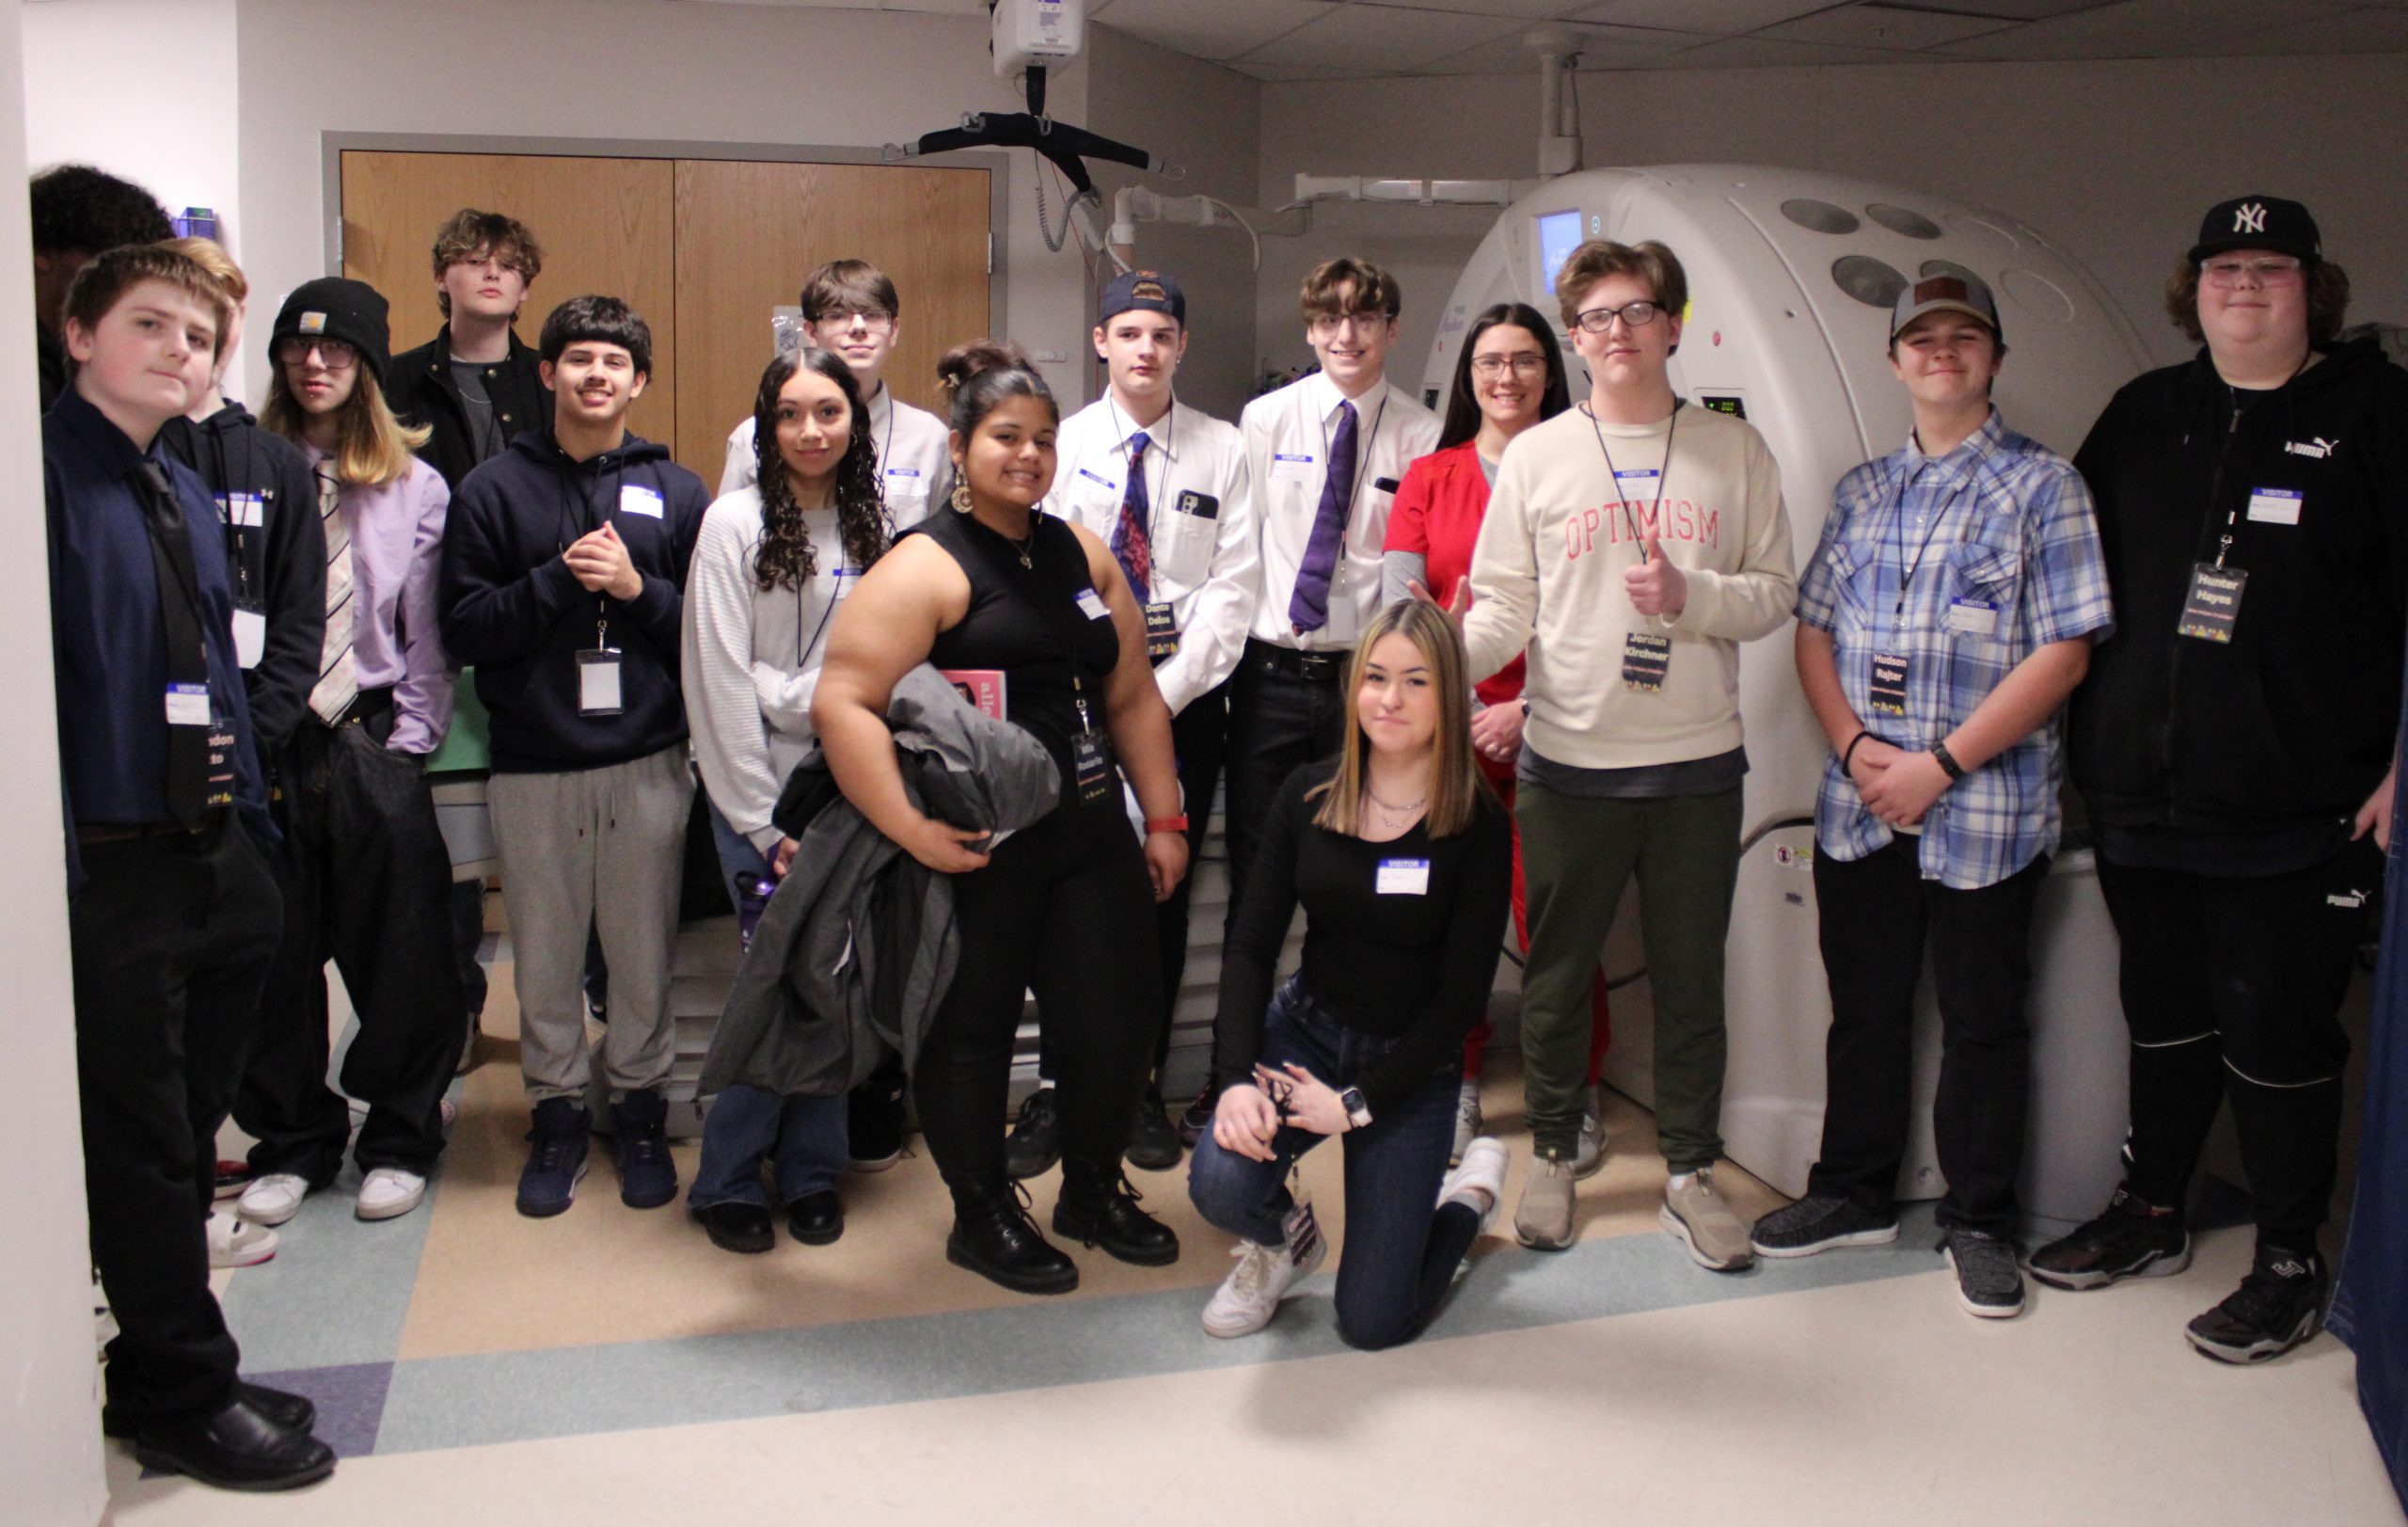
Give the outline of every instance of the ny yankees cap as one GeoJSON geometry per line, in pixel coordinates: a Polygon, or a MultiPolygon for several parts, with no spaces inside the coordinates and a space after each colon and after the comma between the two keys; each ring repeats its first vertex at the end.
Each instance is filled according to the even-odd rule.
{"type": "Polygon", "coordinates": [[[1105,323],[1121,313],[1138,310],[1157,311],[1168,315],[1183,326],[1185,307],[1182,292],[1169,276],[1146,269],[1118,274],[1105,288],[1098,306],[1098,323],[1105,323]]]}
{"type": "Polygon", "coordinates": [[[2236,249],[2262,249],[2295,256],[2306,263],[2321,261],[2319,225],[2301,202],[2260,195],[2239,198],[2217,204],[2203,217],[2196,244],[2189,250],[2188,259],[2194,265],[2214,255],[2236,249]]]}
{"type": "Polygon", "coordinates": [[[1992,293],[1978,278],[1945,273],[1927,277],[1902,291],[1894,303],[1889,336],[1893,341],[1910,325],[1927,313],[1941,310],[1962,311],[1981,321],[2002,341],[2003,333],[1992,293]]]}

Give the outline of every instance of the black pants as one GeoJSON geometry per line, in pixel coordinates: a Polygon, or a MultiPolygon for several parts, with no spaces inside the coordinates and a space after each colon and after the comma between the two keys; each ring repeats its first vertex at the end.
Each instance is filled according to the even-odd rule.
{"type": "Polygon", "coordinates": [[[216,1132],[226,1114],[278,932],[278,894],[265,855],[246,828],[230,819],[199,833],[82,847],[87,882],[71,905],[71,931],[84,1160],[92,1253],[120,1333],[108,1344],[107,1404],[112,1421],[132,1424],[215,1410],[231,1395],[239,1353],[211,1290],[204,1223],[213,1191],[216,1132]]]}
{"type": "Polygon", "coordinates": [[[1188,950],[1192,893],[1225,756],[1228,728],[1228,682],[1196,697],[1173,719],[1173,741],[1187,818],[1188,873],[1157,911],[1157,938],[1160,955],[1162,1020],[1151,1061],[1157,1078],[1166,1059],[1188,950]]]}
{"type": "Polygon", "coordinates": [[[1827,1039],[1827,1105],[1820,1156],[1810,1176],[1810,1192],[1836,1194],[1876,1213],[1888,1214],[1909,1132],[1914,996],[1927,946],[1942,1025],[1942,1058],[1933,1111],[1936,1151],[1949,1187],[1937,1211],[1939,1222],[2012,1237],[2029,1105],[2029,933],[2047,857],[1988,887],[1956,890],[1921,877],[1916,839],[1904,835],[1857,862],[1843,862],[1817,850],[1813,864],[1823,953],[1834,1012],[1827,1039]]]}
{"type": "Polygon", "coordinates": [[[984,868],[955,877],[955,923],[960,945],[957,972],[919,1051],[913,1095],[929,1152],[959,1205],[1006,1197],[1005,1122],[1013,1046],[1027,991],[1036,993],[1057,1073],[1066,1166],[1099,1175],[1117,1174],[1141,1094],[1160,1007],[1150,883],[1117,792],[1096,803],[1069,802],[1036,825],[1006,840],[984,868]]]}
{"type": "Polygon", "coordinates": [[[321,1187],[336,1177],[351,1129],[347,1102],[328,1086],[329,1020],[324,963],[333,958],[359,1017],[341,1072],[343,1091],[371,1105],[355,1153],[363,1172],[384,1165],[426,1174],[444,1147],[437,1109],[462,1053],[465,1006],[453,944],[450,862],[419,759],[388,752],[377,739],[388,725],[353,724],[330,730],[311,720],[299,728],[282,761],[284,933],[266,989],[234,1110],[237,1123],[259,1139],[249,1156],[255,1171],[293,1173],[321,1187]]]}
{"type": "Polygon", "coordinates": [[[452,881],[450,904],[455,963],[468,1014],[481,1016],[487,1001],[489,980],[479,957],[483,943],[485,885],[482,879],[452,881]]]}
{"type": "Polygon", "coordinates": [[[2121,942],[2120,993],[2132,1043],[2127,1174],[2134,1192],[2160,1207],[2181,1206],[2218,1105],[2228,1097],[2261,1242],[2311,1250],[2334,1192],[2347,1042],[2337,1018],[2368,923],[2367,901],[2384,879],[2383,858],[2369,837],[2348,845],[2325,863],[2297,873],[2260,877],[2219,877],[2099,863],[2099,883],[2121,942]]]}

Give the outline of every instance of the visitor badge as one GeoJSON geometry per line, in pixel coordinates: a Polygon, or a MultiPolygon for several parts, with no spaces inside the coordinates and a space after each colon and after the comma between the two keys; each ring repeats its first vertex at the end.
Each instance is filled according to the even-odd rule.
{"type": "Polygon", "coordinates": [[[210,696],[206,683],[171,683],[166,686],[165,707],[166,723],[171,725],[210,725],[212,719],[210,696]]]}
{"type": "Polygon", "coordinates": [[[1380,861],[1375,878],[1375,893],[1379,895],[1427,895],[1431,861],[1425,858],[1388,858],[1380,861]]]}
{"type": "Polygon", "coordinates": [[[2270,487],[2260,487],[2252,490],[2248,500],[2247,518],[2252,521],[2289,525],[2298,525],[2304,500],[2304,494],[2297,490],[2270,487]]]}
{"type": "Polygon", "coordinates": [[[652,487],[631,484],[621,486],[618,510],[623,514],[635,514],[657,519],[663,517],[664,506],[660,494],[652,487]]]}
{"type": "Polygon", "coordinates": [[[2220,569],[2210,564],[2197,564],[2194,569],[2178,626],[2179,635],[2222,644],[2231,643],[2248,574],[2242,569],[2220,569]]]}
{"type": "Polygon", "coordinates": [[[1629,502],[1651,501],[1660,493],[1661,470],[1650,469],[1618,471],[1614,474],[1617,491],[1622,500],[1629,502]]]}
{"type": "Polygon", "coordinates": [[[223,524],[234,528],[258,528],[263,525],[262,499],[258,493],[241,492],[216,496],[223,524]]]}
{"type": "Polygon", "coordinates": [[[232,613],[232,629],[239,667],[246,670],[256,669],[263,655],[265,621],[263,612],[237,608],[232,613]]]}
{"type": "Polygon", "coordinates": [[[917,468],[897,466],[888,468],[885,472],[886,492],[889,498],[923,500],[927,496],[929,486],[917,468]]]}
{"type": "Polygon", "coordinates": [[[1075,597],[1078,608],[1090,619],[1108,618],[1109,610],[1097,592],[1090,587],[1080,591],[1075,597]]]}
{"type": "Polygon", "coordinates": [[[578,677],[579,713],[588,716],[609,716],[622,713],[622,653],[620,649],[604,648],[578,651],[576,655],[578,677]]]}
{"type": "Polygon", "coordinates": [[[1877,654],[1873,657],[1868,698],[1870,708],[1880,713],[1901,716],[1906,715],[1909,660],[1905,656],[1877,654]]]}
{"type": "Polygon", "coordinates": [[[1275,479],[1301,483],[1312,481],[1316,476],[1316,457],[1308,453],[1275,453],[1271,464],[1271,475],[1275,479]]]}
{"type": "Polygon", "coordinates": [[[1952,599],[1946,617],[1946,628],[1952,633],[1987,639],[1994,636],[1998,608],[1993,601],[1966,598],[1952,599]]]}
{"type": "Polygon", "coordinates": [[[1671,642],[1668,636],[1633,631],[1626,634],[1622,668],[1622,680],[1626,690],[1642,692],[1659,692],[1663,688],[1668,676],[1671,642]]]}

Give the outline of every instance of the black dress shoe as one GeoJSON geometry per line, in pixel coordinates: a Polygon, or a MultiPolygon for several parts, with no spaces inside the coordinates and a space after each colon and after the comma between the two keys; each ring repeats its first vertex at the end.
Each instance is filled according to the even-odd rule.
{"type": "Polygon", "coordinates": [[[1077,1265],[1044,1238],[1023,1207],[1024,1198],[1016,1188],[1012,1197],[990,1199],[973,1207],[957,1206],[956,1219],[945,1248],[948,1260],[1016,1292],[1044,1295],[1066,1293],[1077,1288],[1077,1265]]]}
{"type": "Polygon", "coordinates": [[[240,1393],[213,1416],[148,1424],[136,1429],[131,1441],[135,1456],[148,1468],[186,1475],[220,1488],[261,1491],[285,1490],[311,1484],[329,1476],[337,1464],[333,1450],[306,1431],[278,1425],[240,1393]]]}
{"type": "Polygon", "coordinates": [[[767,1207],[743,1201],[726,1201],[694,1211],[692,1216],[701,1222],[711,1242],[724,1250],[743,1254],[764,1253],[775,1246],[773,1220],[767,1207]]]}
{"type": "Polygon", "coordinates": [[[844,1207],[839,1194],[833,1190],[824,1190],[796,1199],[786,1206],[788,1227],[794,1237],[803,1244],[816,1246],[831,1244],[840,1238],[844,1230],[844,1207]]]}
{"type": "Polygon", "coordinates": [[[1006,1143],[1006,1175],[1017,1181],[1038,1176],[1052,1169],[1060,1158],[1060,1133],[1056,1093],[1053,1088],[1040,1088],[1024,1101],[1006,1143]]]}
{"type": "Polygon", "coordinates": [[[1148,1266],[1169,1265],[1177,1260],[1180,1249],[1174,1231],[1141,1209],[1136,1192],[1117,1170],[1100,1182],[1083,1172],[1066,1182],[1052,1220],[1054,1232],[1101,1249],[1119,1261],[1148,1266]]]}
{"type": "MultiPolygon", "coordinates": [[[[316,1417],[315,1404],[308,1397],[237,1378],[237,1392],[260,1413],[279,1426],[306,1432],[313,1427],[316,1417]]],[[[119,1419],[104,1407],[102,1419],[103,1436],[114,1439],[124,1439],[133,1437],[138,1428],[119,1419]]]]}
{"type": "Polygon", "coordinates": [[[1148,1170],[1167,1170],[1179,1166],[1183,1156],[1183,1140],[1169,1120],[1159,1087],[1149,1087],[1141,1100],[1125,1157],[1130,1165],[1148,1170]]]}

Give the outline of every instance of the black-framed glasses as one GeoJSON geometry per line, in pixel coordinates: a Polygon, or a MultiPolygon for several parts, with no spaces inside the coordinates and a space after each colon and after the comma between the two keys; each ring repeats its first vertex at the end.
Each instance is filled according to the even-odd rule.
{"type": "Polygon", "coordinates": [[[1580,311],[1576,318],[1576,327],[1592,334],[1603,334],[1610,328],[1618,317],[1630,328],[1644,327],[1656,321],[1665,310],[1661,304],[1640,298],[1617,307],[1602,307],[1580,311]]]}
{"type": "Polygon", "coordinates": [[[1474,357],[1469,364],[1472,374],[1484,379],[1495,379],[1510,372],[1523,377],[1542,377],[1547,370],[1545,356],[1528,352],[1511,355],[1485,355],[1474,357]]]}
{"type": "Polygon", "coordinates": [[[895,315],[882,310],[849,307],[825,309],[814,322],[817,325],[842,330],[850,328],[857,322],[868,332],[875,334],[889,331],[895,323],[895,315]]]}
{"type": "Polygon", "coordinates": [[[358,361],[358,349],[347,342],[303,335],[289,335],[280,340],[276,346],[276,358],[285,364],[302,364],[314,349],[322,366],[330,373],[348,370],[358,361]]]}

